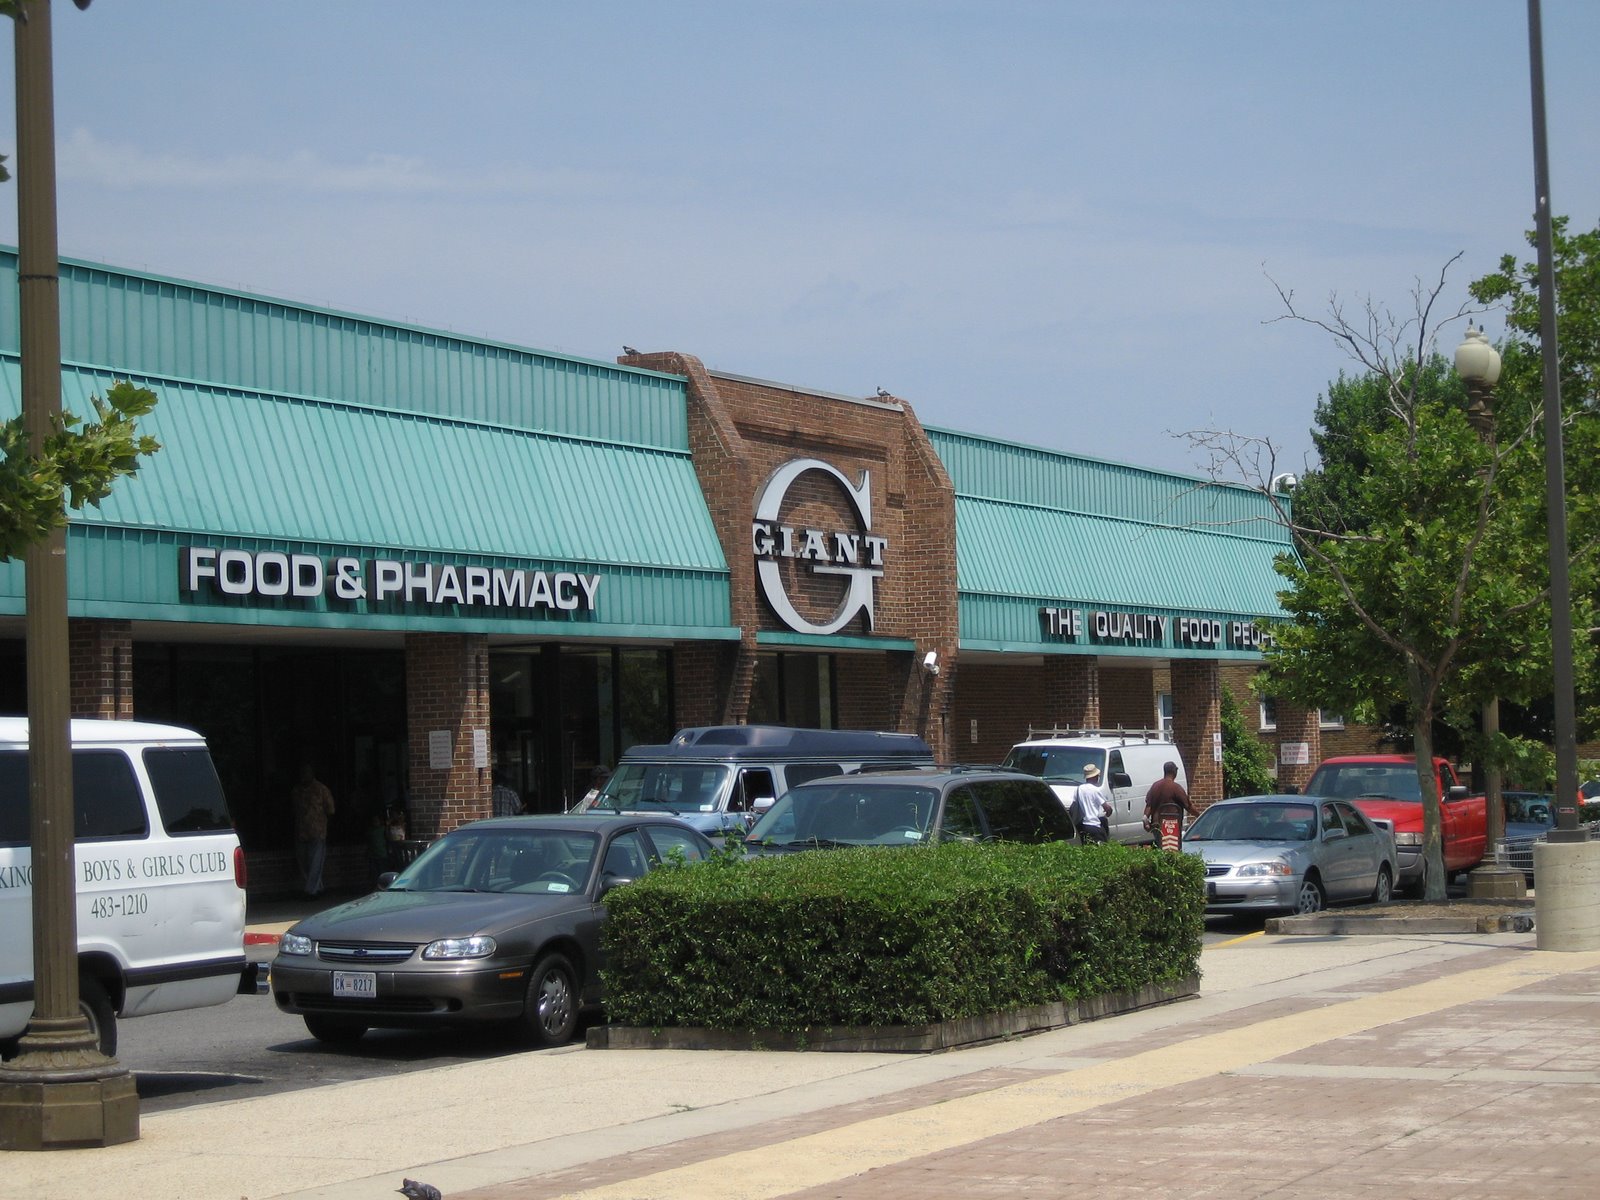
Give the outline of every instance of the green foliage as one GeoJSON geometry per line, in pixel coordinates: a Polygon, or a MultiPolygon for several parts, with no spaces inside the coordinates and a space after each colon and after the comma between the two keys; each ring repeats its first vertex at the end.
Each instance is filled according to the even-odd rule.
{"type": "Polygon", "coordinates": [[[1222,737],[1222,754],[1223,788],[1225,797],[1267,794],[1276,790],[1275,780],[1271,772],[1272,751],[1249,728],[1230,690],[1223,688],[1221,694],[1220,721],[1222,737]]]}
{"type": "Polygon", "coordinates": [[[1138,988],[1145,983],[1179,980],[1198,970],[1203,908],[1203,866],[1195,857],[1113,846],[951,844],[914,849],[861,848],[707,864],[655,873],[607,897],[605,982],[610,1020],[640,1027],[688,1026],[797,1032],[840,1026],[916,1025],[1138,988]]]}
{"type": "Polygon", "coordinates": [[[43,441],[42,454],[31,454],[22,415],[0,424],[0,561],[19,556],[30,546],[67,521],[66,509],[100,504],[118,479],[137,472],[140,458],[155,453],[161,447],[153,437],[136,433],[136,421],[151,412],[158,399],[151,390],[120,380],[107,391],[105,398],[90,397],[96,420],[84,425],[72,413],[63,413],[43,441]]]}

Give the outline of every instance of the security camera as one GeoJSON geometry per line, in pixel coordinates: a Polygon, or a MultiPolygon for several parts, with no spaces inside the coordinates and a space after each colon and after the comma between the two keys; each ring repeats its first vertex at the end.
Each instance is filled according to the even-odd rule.
{"type": "Polygon", "coordinates": [[[1292,473],[1284,473],[1273,476],[1268,487],[1271,492],[1278,492],[1291,493],[1298,487],[1298,477],[1292,473]]]}
{"type": "Polygon", "coordinates": [[[923,660],[923,665],[926,670],[933,674],[939,673],[938,659],[938,655],[936,651],[929,651],[925,656],[923,660]]]}

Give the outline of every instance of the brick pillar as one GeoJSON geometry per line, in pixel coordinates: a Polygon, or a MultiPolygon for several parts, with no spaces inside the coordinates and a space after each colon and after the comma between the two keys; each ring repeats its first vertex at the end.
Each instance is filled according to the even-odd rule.
{"type": "Polygon", "coordinates": [[[409,632],[405,639],[409,757],[409,836],[426,839],[440,836],[464,822],[490,815],[491,771],[474,767],[474,732],[481,729],[487,739],[489,728],[488,646],[485,636],[409,632]],[[451,760],[448,768],[436,769],[430,765],[430,735],[441,731],[448,736],[451,760]]]}
{"type": "Polygon", "coordinates": [[[70,708],[72,716],[108,719],[132,719],[133,711],[131,622],[126,620],[74,619],[69,622],[70,708]]]}
{"type": "Polygon", "coordinates": [[[1277,776],[1280,787],[1292,786],[1297,790],[1302,790],[1321,759],[1319,710],[1302,708],[1279,699],[1276,704],[1277,727],[1272,739],[1277,763],[1277,776]],[[1304,743],[1308,746],[1307,763],[1290,765],[1284,762],[1283,746],[1287,743],[1304,743]]]}
{"type": "Polygon", "coordinates": [[[1217,660],[1184,660],[1173,660],[1171,667],[1173,702],[1173,735],[1187,771],[1190,794],[1198,806],[1223,798],[1221,764],[1214,760],[1214,735],[1220,734],[1220,669],[1217,660]]]}
{"type": "Polygon", "coordinates": [[[1094,657],[1086,655],[1045,655],[1043,665],[1044,711],[1041,715],[1042,722],[1070,728],[1091,729],[1101,727],[1099,663],[1094,657]]]}

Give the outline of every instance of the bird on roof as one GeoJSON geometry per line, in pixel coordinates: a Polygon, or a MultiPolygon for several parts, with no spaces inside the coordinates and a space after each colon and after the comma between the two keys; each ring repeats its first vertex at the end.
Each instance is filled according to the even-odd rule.
{"type": "Polygon", "coordinates": [[[623,348],[624,355],[637,355],[641,352],[630,346],[624,345],[623,348]]]}
{"type": "Polygon", "coordinates": [[[396,1189],[398,1193],[405,1195],[410,1200],[443,1200],[442,1195],[439,1189],[426,1183],[404,1178],[402,1188],[396,1189]]]}
{"type": "Polygon", "coordinates": [[[892,393],[880,386],[876,390],[876,395],[880,398],[892,398],[892,393]]]}

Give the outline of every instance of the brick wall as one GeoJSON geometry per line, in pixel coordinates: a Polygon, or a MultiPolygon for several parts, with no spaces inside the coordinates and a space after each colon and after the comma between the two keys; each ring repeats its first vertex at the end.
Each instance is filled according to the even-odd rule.
{"type": "Polygon", "coordinates": [[[1272,738],[1279,786],[1302,790],[1324,755],[1320,739],[1318,709],[1307,709],[1279,699],[1276,704],[1276,731],[1272,738]],[[1284,744],[1303,743],[1308,746],[1308,761],[1305,765],[1285,763],[1282,751],[1284,744]]]}
{"type": "Polygon", "coordinates": [[[1097,659],[1084,655],[1046,655],[1041,670],[1044,698],[1039,723],[1080,728],[1098,728],[1101,724],[1101,697],[1100,676],[1097,659]]]}
{"type": "MultiPolygon", "coordinates": [[[[732,619],[743,635],[731,670],[718,678],[725,721],[746,720],[759,632],[786,629],[760,596],[751,544],[751,524],[757,492],[776,469],[797,458],[820,458],[854,481],[865,471],[871,476],[872,534],[888,538],[883,576],[876,581],[875,621],[870,630],[861,614],[840,635],[910,639],[916,650],[884,652],[872,668],[856,661],[856,654],[839,653],[839,724],[920,733],[941,753],[946,704],[957,651],[954,489],[912,409],[904,403],[859,403],[777,384],[714,376],[693,355],[667,352],[624,356],[618,362],[681,375],[687,379],[690,444],[701,486],[730,569],[732,619]],[[940,672],[925,672],[920,665],[929,650],[938,654],[940,672]]],[[[850,531],[855,520],[834,482],[811,472],[790,488],[781,521],[789,526],[850,531]]],[[[845,584],[841,577],[815,574],[793,559],[779,561],[791,601],[804,618],[822,624],[843,600],[845,584]]]]}
{"type": "Polygon", "coordinates": [[[1136,729],[1153,728],[1157,725],[1156,698],[1151,670],[1145,666],[1115,667],[1102,666],[1099,672],[1101,725],[1106,728],[1123,728],[1136,729]]]}
{"type": "Polygon", "coordinates": [[[1026,737],[1029,727],[1052,724],[1057,719],[1047,706],[1042,669],[1028,665],[1010,665],[988,662],[963,662],[959,669],[959,685],[954,692],[949,721],[950,754],[956,762],[999,763],[1012,746],[1026,737]],[[975,722],[978,741],[971,740],[975,722]]]}
{"type": "Polygon", "coordinates": [[[1217,660],[1173,660],[1170,668],[1174,706],[1173,739],[1180,751],[1188,774],[1190,795],[1199,807],[1222,798],[1221,766],[1214,759],[1213,734],[1220,729],[1220,669],[1217,660]]]}
{"type": "Polygon", "coordinates": [[[132,677],[132,623],[125,620],[75,619],[69,621],[69,641],[70,711],[73,716],[109,719],[130,719],[134,716],[132,677]]]}
{"type": "Polygon", "coordinates": [[[407,633],[405,640],[408,734],[410,758],[409,833],[414,840],[438,837],[466,821],[490,815],[491,771],[474,767],[474,730],[482,730],[487,739],[489,722],[488,656],[487,639],[481,635],[407,633]],[[430,767],[430,733],[446,731],[451,743],[451,766],[444,770],[430,767]]]}

